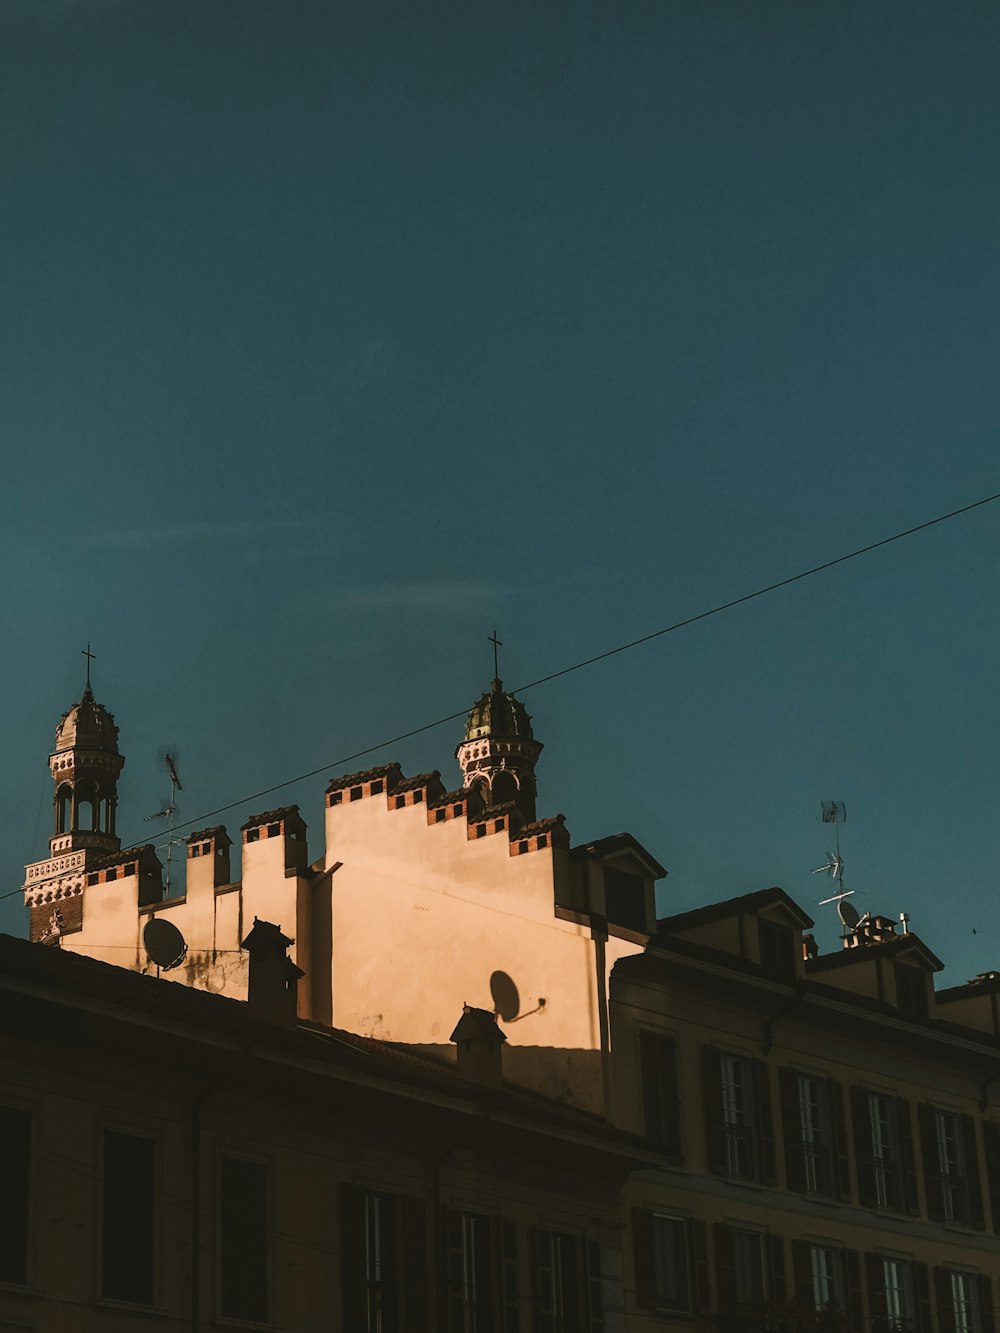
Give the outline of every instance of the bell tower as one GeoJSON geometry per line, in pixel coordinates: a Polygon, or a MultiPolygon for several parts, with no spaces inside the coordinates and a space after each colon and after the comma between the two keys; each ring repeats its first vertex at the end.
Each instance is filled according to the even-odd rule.
{"type": "Polygon", "coordinates": [[[514,802],[526,822],[531,823],[536,819],[535,765],[543,747],[533,736],[530,717],[523,705],[514,695],[504,691],[502,681],[498,676],[493,679],[490,690],[481,696],[470,712],[464,741],[456,748],[456,757],[461,767],[466,787],[478,787],[485,806],[494,806],[514,802]]]}
{"type": "Polygon", "coordinates": [[[49,842],[49,859],[26,866],[24,894],[31,916],[30,938],[39,939],[58,932],[53,922],[75,914],[67,900],[81,897],[88,872],[96,862],[121,850],[116,830],[117,781],[125,762],[118,748],[118,728],[111,713],[95,700],[90,681],[89,645],[87,680],[80,700],[64,713],[55,731],[55,747],[48,760],[54,784],[53,832],[49,842]]]}

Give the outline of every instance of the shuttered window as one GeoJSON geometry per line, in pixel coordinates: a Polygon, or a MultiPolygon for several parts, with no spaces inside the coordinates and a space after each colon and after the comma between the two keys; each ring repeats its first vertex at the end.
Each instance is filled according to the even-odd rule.
{"type": "Polygon", "coordinates": [[[860,1283],[860,1261],[857,1252],[839,1247],[796,1240],[792,1242],[792,1249],[795,1292],[795,1320],[799,1333],[805,1333],[809,1330],[824,1333],[847,1329],[854,1333],[862,1333],[864,1322],[860,1283]]]}
{"type": "Polygon", "coordinates": [[[449,1333],[519,1333],[519,1285],[514,1224],[493,1217],[445,1207],[442,1219],[445,1256],[446,1327],[449,1333]]]}
{"type": "Polygon", "coordinates": [[[781,1238],[775,1235],[721,1224],[715,1227],[717,1280],[719,1289],[719,1309],[726,1314],[776,1316],[785,1299],[784,1247],[781,1238]]]}
{"type": "Polygon", "coordinates": [[[919,1211],[910,1105],[905,1099],[860,1088],[852,1088],[851,1095],[858,1196],[864,1206],[914,1215],[919,1211]]]}
{"type": "Polygon", "coordinates": [[[102,1173],[101,1294],[104,1298],[151,1306],[154,1301],[156,1234],[156,1145],[153,1139],[106,1129],[103,1136],[102,1173]]]}
{"type": "Polygon", "coordinates": [[[928,1269],[926,1265],[892,1256],[870,1253],[865,1259],[866,1278],[872,1333],[931,1333],[931,1324],[928,1269]]]}
{"type": "Polygon", "coordinates": [[[988,1276],[976,1272],[937,1267],[934,1272],[939,1333],[994,1333],[994,1314],[992,1284],[988,1276]]]}
{"type": "Polygon", "coordinates": [[[676,1041],[668,1035],[642,1029],[639,1034],[640,1046],[640,1073],[646,1134],[652,1144],[671,1160],[680,1163],[682,1157],[681,1146],[679,1098],[676,1041]]]}
{"type": "Polygon", "coordinates": [[[769,1068],[763,1061],[707,1047],[704,1051],[705,1101],[711,1171],[719,1174],[771,1184],[775,1183],[774,1141],[769,1068]]]}
{"type": "Polygon", "coordinates": [[[218,1294],[220,1315],[264,1324],[269,1318],[270,1237],[269,1218],[269,1171],[266,1163],[223,1155],[219,1163],[218,1258],[218,1294]]]}
{"type": "Polygon", "coordinates": [[[639,1209],[633,1211],[632,1226],[635,1249],[636,1299],[641,1307],[665,1313],[690,1314],[709,1311],[709,1296],[705,1228],[703,1223],[695,1219],[639,1209]]]}
{"type": "Polygon", "coordinates": [[[535,1326],[538,1333],[599,1333],[603,1326],[601,1299],[600,1252],[596,1244],[588,1244],[583,1237],[540,1228],[535,1233],[535,1326]]]}
{"type": "Polygon", "coordinates": [[[341,1189],[341,1289],[344,1328],[357,1333],[428,1333],[427,1248],[426,1206],[420,1200],[395,1196],[346,1184],[341,1189]]]}
{"type": "Polygon", "coordinates": [[[0,1282],[28,1284],[28,1246],[30,1211],[30,1172],[32,1120],[30,1111],[18,1108],[0,1106],[0,1226],[0,1282]]]}
{"type": "Polygon", "coordinates": [[[787,1181],[788,1188],[797,1192],[809,1192],[829,1198],[851,1199],[851,1195],[843,1096],[841,1085],[830,1079],[783,1068],[779,1072],[787,1181]]]}
{"type": "Polygon", "coordinates": [[[922,1153],[929,1214],[932,1220],[980,1229],[984,1228],[984,1220],[974,1121],[970,1117],[921,1104],[919,1111],[922,1153]]]}

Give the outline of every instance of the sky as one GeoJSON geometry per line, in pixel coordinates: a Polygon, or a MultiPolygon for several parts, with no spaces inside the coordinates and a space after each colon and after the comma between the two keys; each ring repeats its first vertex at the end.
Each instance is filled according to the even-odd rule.
{"type": "MultiPolygon", "coordinates": [[[[336,3],[272,0],[0,0],[0,409],[4,742],[0,776],[0,930],[24,934],[23,864],[46,855],[53,793],[46,763],[56,722],[82,691],[89,641],[95,692],[121,725],[120,831],[128,844],[148,841],[168,789],[156,756],[167,745],[179,755],[181,820],[191,820],[317,767],[335,773],[397,759],[409,773],[438,768],[457,787],[458,720],[344,765],[346,757],[469,706],[490,683],[495,625],[505,685],[515,687],[999,490],[1000,228],[1000,9],[991,3],[518,0],[336,3]]],[[[998,504],[994,504],[523,694],[540,740],[539,814],[563,813],[576,843],[627,829],[670,870],[658,893],[663,915],[778,883],[814,916],[822,949],[839,947],[823,864],[831,844],[820,800],[843,800],[845,876],[860,911],[900,914],[946,964],[943,985],[998,966],[998,504]]],[[[258,809],[298,801],[321,855],[323,774],[227,812],[231,832],[258,809]]]]}

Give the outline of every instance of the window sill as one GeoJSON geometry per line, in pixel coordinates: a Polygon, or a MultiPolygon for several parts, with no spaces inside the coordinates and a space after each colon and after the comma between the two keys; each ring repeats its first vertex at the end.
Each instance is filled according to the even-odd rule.
{"type": "Polygon", "coordinates": [[[14,1283],[5,1281],[0,1281],[0,1293],[8,1293],[30,1298],[39,1298],[45,1294],[41,1289],[29,1284],[14,1283]]]}
{"type": "Polygon", "coordinates": [[[97,1296],[93,1303],[96,1307],[110,1310],[136,1313],[155,1318],[176,1318],[166,1308],[152,1304],[126,1301],[104,1296],[97,1296]]]}

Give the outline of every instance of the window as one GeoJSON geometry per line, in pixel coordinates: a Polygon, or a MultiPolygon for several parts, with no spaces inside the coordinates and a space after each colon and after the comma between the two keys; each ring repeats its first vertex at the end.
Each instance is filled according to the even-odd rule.
{"type": "Polygon", "coordinates": [[[635,1247],[637,1301],[639,1306],[665,1313],[693,1314],[708,1307],[706,1247],[704,1224],[686,1217],[636,1210],[633,1214],[633,1232],[635,1247]]]}
{"type": "Polygon", "coordinates": [[[768,1066],[762,1061],[705,1047],[705,1086],[710,1162],[711,1168],[715,1173],[771,1184],[775,1181],[774,1148],[768,1066]]]}
{"type": "Polygon", "coordinates": [[[908,965],[897,963],[895,967],[895,975],[898,1007],[902,1013],[918,1018],[928,1016],[928,994],[927,975],[920,969],[908,965]]]}
{"type": "Polygon", "coordinates": [[[921,1104],[919,1111],[923,1160],[929,1215],[932,1220],[981,1229],[984,1225],[974,1124],[970,1117],[927,1106],[921,1104]]]}
{"type": "Polygon", "coordinates": [[[783,981],[794,982],[797,973],[795,951],[795,932],[791,927],[766,918],[758,918],[758,931],[759,959],[761,968],[767,975],[783,981]]]}
{"type": "Polygon", "coordinates": [[[445,1219],[447,1310],[447,1333],[519,1333],[519,1302],[515,1231],[513,1225],[492,1217],[446,1208],[445,1219]]]}
{"type": "Polygon", "coordinates": [[[354,1333],[406,1333],[426,1327],[427,1285],[426,1219],[424,1202],[344,1185],[341,1197],[341,1286],[343,1302],[343,1327],[354,1333]]]}
{"type": "Polygon", "coordinates": [[[915,1214],[918,1210],[916,1174],[909,1103],[902,1098],[854,1087],[852,1094],[857,1180],[860,1202],[865,1206],[915,1214]]]}
{"type": "Polygon", "coordinates": [[[935,1270],[935,1282],[939,1333],[986,1333],[993,1328],[993,1306],[990,1280],[987,1276],[969,1271],[940,1268],[935,1270]]]}
{"type": "Polygon", "coordinates": [[[153,1139],[106,1129],[103,1136],[102,1193],[101,1295],[105,1298],[146,1305],[153,1305],[155,1280],[156,1180],[156,1145],[153,1139]]]}
{"type": "Polygon", "coordinates": [[[329,803],[331,806],[339,804],[342,802],[343,795],[342,791],[335,791],[330,793],[329,803]]]}
{"type": "Polygon", "coordinates": [[[269,1314],[269,1195],[268,1168],[266,1163],[222,1155],[220,1162],[219,1187],[219,1254],[218,1276],[219,1310],[221,1316],[262,1323],[267,1322],[269,1314]]]}
{"type": "Polygon", "coordinates": [[[0,1106],[0,1180],[4,1181],[0,1201],[0,1282],[25,1285],[28,1280],[28,1244],[30,1209],[31,1112],[23,1109],[0,1106]]]}
{"type": "Polygon", "coordinates": [[[640,1071],[646,1135],[653,1145],[675,1161],[681,1161],[681,1151],[676,1041],[671,1036],[647,1030],[640,1030],[639,1037],[640,1071]]]}
{"type": "Polygon", "coordinates": [[[371,783],[370,788],[370,794],[373,795],[381,794],[384,789],[384,780],[376,780],[371,783]]]}
{"type": "Polygon", "coordinates": [[[355,786],[350,789],[349,796],[349,800],[352,802],[361,800],[363,796],[363,790],[361,786],[355,786]]]}
{"type": "Polygon", "coordinates": [[[716,1227],[716,1244],[720,1310],[731,1317],[722,1324],[729,1327],[768,1329],[776,1325],[778,1312],[785,1299],[784,1255],[782,1240],[776,1236],[733,1226],[721,1225],[716,1227]],[[737,1325],[731,1318],[735,1315],[741,1316],[737,1325]]]}
{"type": "Polygon", "coordinates": [[[864,1328],[860,1288],[860,1267],[858,1253],[833,1245],[796,1240],[792,1242],[792,1249],[795,1286],[795,1314],[799,1331],[813,1330],[817,1333],[842,1333],[846,1330],[861,1332],[864,1328]]]}
{"type": "Polygon", "coordinates": [[[927,1265],[892,1256],[868,1255],[867,1260],[869,1299],[873,1333],[929,1333],[931,1325],[927,1265]]]}
{"type": "Polygon", "coordinates": [[[795,1191],[813,1193],[832,1198],[851,1198],[842,1089],[836,1081],[784,1068],[779,1072],[788,1189],[795,1191]]]}
{"type": "Polygon", "coordinates": [[[395,808],[400,809],[404,808],[406,804],[406,799],[405,795],[400,795],[395,798],[395,808]]]}
{"type": "Polygon", "coordinates": [[[608,923],[639,932],[647,931],[647,923],[645,883],[641,877],[610,866],[605,866],[604,875],[606,907],[605,912],[608,923]]]}
{"type": "Polygon", "coordinates": [[[538,1228],[535,1247],[537,1304],[536,1325],[537,1333],[595,1333],[601,1326],[599,1246],[589,1244],[581,1237],[538,1228]]]}
{"type": "Polygon", "coordinates": [[[253,827],[248,830],[246,838],[247,843],[254,843],[260,840],[260,827],[253,827]]]}

